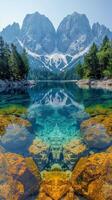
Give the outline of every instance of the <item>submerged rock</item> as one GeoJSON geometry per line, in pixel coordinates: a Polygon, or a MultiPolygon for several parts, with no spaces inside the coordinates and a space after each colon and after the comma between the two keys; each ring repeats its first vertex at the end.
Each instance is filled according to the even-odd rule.
{"type": "Polygon", "coordinates": [[[6,131],[6,129],[9,125],[16,126],[14,125],[19,125],[23,127],[31,127],[31,123],[29,121],[19,117],[17,117],[13,115],[0,115],[0,135],[4,135],[6,131]]]}
{"type": "Polygon", "coordinates": [[[90,127],[97,126],[97,124],[99,124],[105,128],[106,129],[106,133],[110,136],[112,136],[112,114],[107,114],[109,115],[100,115],[96,116],[84,121],[85,122],[82,122],[81,126],[81,130],[85,132],[87,128],[88,129],[90,127]]]}
{"type": "Polygon", "coordinates": [[[1,142],[2,146],[8,150],[9,151],[19,152],[19,154],[22,150],[23,151],[28,148],[31,143],[33,139],[33,135],[27,130],[27,128],[17,125],[11,125],[6,128],[6,133],[1,138],[1,142]]]}
{"type": "Polygon", "coordinates": [[[29,196],[34,194],[38,192],[40,185],[41,180],[39,171],[31,157],[25,159],[21,156],[16,154],[6,153],[2,154],[1,152],[0,157],[0,199],[13,199],[17,200],[22,199],[27,199],[29,196]]]}
{"type": "Polygon", "coordinates": [[[64,161],[70,169],[72,169],[77,159],[85,153],[87,149],[86,145],[82,143],[79,139],[75,139],[71,141],[63,146],[63,149],[64,161]]]}
{"type": "Polygon", "coordinates": [[[95,116],[100,115],[104,115],[111,114],[112,112],[112,108],[110,107],[106,107],[103,105],[99,105],[101,104],[92,106],[86,108],[85,111],[90,114],[90,116],[94,117],[95,116]]]}
{"type": "Polygon", "coordinates": [[[58,200],[76,200],[74,199],[78,200],[78,198],[74,193],[73,189],[70,182],[71,172],[69,171],[63,172],[65,171],[52,171],[50,172],[46,171],[42,173],[43,181],[41,185],[40,191],[39,195],[38,200],[53,200],[51,199],[58,200]]]}
{"type": "Polygon", "coordinates": [[[103,149],[109,146],[109,144],[110,146],[112,142],[112,138],[108,135],[104,126],[100,124],[95,124],[97,125],[93,125],[89,127],[89,125],[86,129],[85,128],[83,132],[84,134],[84,141],[89,147],[90,148],[103,149]]]}
{"type": "Polygon", "coordinates": [[[112,199],[112,154],[110,153],[98,153],[88,157],[82,158],[79,161],[73,171],[71,181],[72,179],[72,185],[74,189],[74,193],[75,192],[88,198],[88,199],[97,200],[107,200],[112,199]]]}
{"type": "Polygon", "coordinates": [[[49,150],[49,146],[41,140],[39,139],[35,139],[32,144],[29,148],[29,152],[34,159],[41,171],[45,166],[46,166],[49,160],[49,152],[50,154],[49,150]]]}
{"type": "Polygon", "coordinates": [[[20,116],[27,113],[27,109],[23,106],[17,105],[10,105],[4,108],[0,108],[0,115],[11,115],[20,116]]]}

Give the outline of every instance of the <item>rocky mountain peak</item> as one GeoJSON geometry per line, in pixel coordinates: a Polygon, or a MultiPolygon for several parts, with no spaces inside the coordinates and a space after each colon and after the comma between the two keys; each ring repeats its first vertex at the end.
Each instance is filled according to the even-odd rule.
{"type": "Polygon", "coordinates": [[[20,32],[20,28],[19,24],[14,22],[12,25],[8,25],[8,26],[4,28],[0,34],[4,39],[6,41],[9,43],[11,43],[15,41],[18,36],[19,38],[20,32]]]}
{"type": "Polygon", "coordinates": [[[78,12],[75,12],[71,15],[69,15],[63,19],[63,20],[60,24],[57,31],[58,45],[59,50],[63,52],[63,53],[67,52],[71,54],[74,54],[84,49],[90,42],[92,38],[91,26],[90,28],[88,17],[87,19],[86,15],[77,13],[78,12]]]}
{"type": "Polygon", "coordinates": [[[23,23],[21,31],[21,39],[24,45],[26,46],[33,51],[34,51],[40,54],[49,53],[50,53],[54,50],[55,46],[55,34],[56,36],[55,30],[53,25],[47,17],[36,12],[37,13],[27,15],[24,20],[23,23]]]}
{"type": "Polygon", "coordinates": [[[94,36],[94,41],[98,44],[100,45],[101,44],[103,39],[104,39],[105,36],[108,36],[109,39],[112,39],[112,33],[106,26],[102,25],[97,22],[98,23],[94,23],[92,27],[92,31],[94,36]]]}

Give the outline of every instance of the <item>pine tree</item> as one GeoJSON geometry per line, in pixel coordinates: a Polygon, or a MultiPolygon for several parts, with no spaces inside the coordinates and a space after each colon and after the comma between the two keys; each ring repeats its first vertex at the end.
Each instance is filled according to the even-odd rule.
{"type": "Polygon", "coordinates": [[[97,55],[98,51],[98,49],[95,43],[93,43],[92,47],[90,49],[89,53],[85,56],[84,61],[84,76],[88,78],[93,78],[97,79],[99,76],[99,72],[100,74],[99,69],[99,64],[97,55]]]}
{"type": "Polygon", "coordinates": [[[23,61],[23,65],[22,72],[25,76],[24,78],[28,76],[29,68],[29,64],[27,54],[25,49],[24,48],[22,55],[21,56],[23,61]]]}

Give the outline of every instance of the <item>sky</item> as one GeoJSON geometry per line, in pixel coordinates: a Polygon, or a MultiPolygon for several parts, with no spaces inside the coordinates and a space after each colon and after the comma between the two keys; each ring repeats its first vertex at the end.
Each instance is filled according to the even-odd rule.
{"type": "Polygon", "coordinates": [[[1,0],[0,5],[0,30],[2,30],[6,25],[14,23],[12,22],[17,22],[21,25],[26,14],[33,13],[37,11],[45,15],[51,20],[55,27],[56,28],[57,28],[62,19],[69,14],[73,13],[75,11],[81,13],[86,14],[89,19],[91,25],[95,22],[100,22],[100,23],[105,25],[112,30],[112,0],[1,0]]]}

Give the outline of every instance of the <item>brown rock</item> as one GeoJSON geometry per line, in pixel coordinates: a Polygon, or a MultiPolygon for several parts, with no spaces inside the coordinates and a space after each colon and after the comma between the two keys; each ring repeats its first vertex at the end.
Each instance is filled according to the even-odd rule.
{"type": "Polygon", "coordinates": [[[40,169],[42,170],[46,165],[48,161],[49,157],[49,146],[43,142],[43,141],[39,139],[35,139],[32,144],[29,148],[29,151],[31,155],[35,160],[35,161],[40,169]]]}
{"type": "Polygon", "coordinates": [[[97,153],[99,154],[95,154],[88,157],[82,158],[79,161],[73,171],[71,181],[72,179],[72,185],[76,193],[83,195],[89,199],[96,200],[112,200],[112,154],[110,153],[97,153]]]}
{"type": "MultiPolygon", "coordinates": [[[[44,196],[46,195],[48,199],[48,200],[52,199],[55,200],[59,200],[63,197],[65,198],[66,195],[69,195],[70,197],[70,193],[72,196],[74,195],[69,192],[71,192],[71,187],[72,189],[71,185],[70,180],[71,173],[68,171],[69,172],[57,171],[52,171],[48,172],[46,171],[42,173],[43,181],[41,185],[40,193],[39,196],[39,200],[44,196]]],[[[42,200],[44,200],[43,198],[42,200]]],[[[70,200],[72,200],[71,198],[70,200]]]]}
{"type": "Polygon", "coordinates": [[[73,140],[63,146],[63,152],[65,164],[66,162],[67,164],[71,169],[73,167],[75,162],[78,157],[79,159],[79,155],[80,157],[87,149],[86,145],[84,145],[79,139],[75,140],[77,139],[73,140]]]}
{"type": "Polygon", "coordinates": [[[105,127],[104,129],[104,125],[98,124],[94,125],[93,125],[86,127],[84,131],[83,130],[84,136],[84,141],[90,148],[103,149],[107,147],[111,144],[112,140],[112,138],[107,134],[106,129],[105,127]]]}
{"type": "Polygon", "coordinates": [[[83,123],[82,121],[81,128],[84,132],[88,127],[95,126],[98,124],[102,125],[106,130],[106,133],[111,136],[112,136],[112,114],[107,114],[109,115],[100,115],[96,116],[84,121],[83,123]]]}
{"type": "Polygon", "coordinates": [[[15,125],[19,125],[23,127],[30,127],[31,126],[30,122],[26,120],[19,117],[17,117],[13,115],[0,115],[0,135],[6,134],[5,133],[5,131],[8,126],[12,124],[12,125],[17,124],[15,125]]]}
{"type": "Polygon", "coordinates": [[[34,194],[38,192],[41,180],[39,171],[38,170],[35,164],[32,159],[33,158],[26,158],[26,159],[19,155],[10,153],[6,153],[2,154],[1,152],[0,157],[0,184],[0,197],[3,198],[9,199],[8,194],[9,196],[9,193],[11,197],[10,199],[20,199],[20,197],[25,198],[26,198],[30,195],[34,194]],[[4,193],[5,189],[8,192],[4,193]],[[17,194],[16,196],[14,195],[17,194]],[[17,195],[17,198],[16,197],[17,195]]]}

